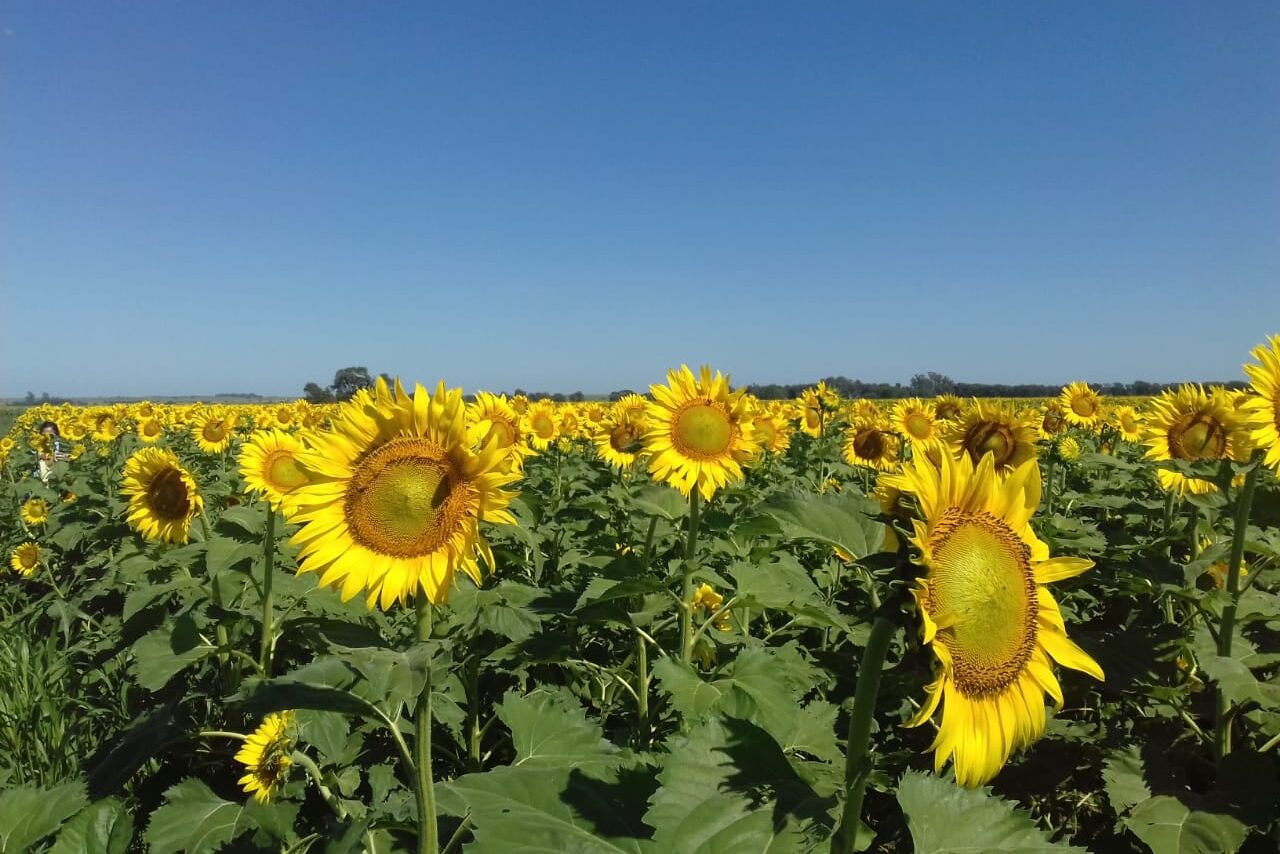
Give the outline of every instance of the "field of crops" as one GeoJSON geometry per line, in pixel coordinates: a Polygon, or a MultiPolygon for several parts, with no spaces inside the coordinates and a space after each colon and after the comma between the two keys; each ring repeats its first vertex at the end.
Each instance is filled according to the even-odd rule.
{"type": "Polygon", "coordinates": [[[696,852],[1275,851],[1280,843],[1280,484],[1280,337],[1252,351],[1245,392],[1186,385],[1147,400],[1106,400],[1079,382],[1053,400],[845,400],[819,386],[795,401],[755,401],[713,371],[674,370],[646,396],[572,405],[383,382],[335,405],[37,407],[24,411],[0,444],[0,619],[0,852],[696,852]]]}

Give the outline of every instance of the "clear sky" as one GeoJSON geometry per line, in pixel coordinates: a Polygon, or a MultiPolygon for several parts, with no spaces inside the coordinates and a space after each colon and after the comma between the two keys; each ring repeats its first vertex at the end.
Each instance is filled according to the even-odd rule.
{"type": "Polygon", "coordinates": [[[1249,349],[1280,328],[1280,5],[1274,2],[690,3],[7,2],[0,5],[0,395],[292,393],[348,364],[468,388],[601,392],[659,381],[672,364],[709,362],[743,382],[804,382],[827,374],[905,383],[914,372],[936,370],[965,381],[1238,379],[1249,349]]]}

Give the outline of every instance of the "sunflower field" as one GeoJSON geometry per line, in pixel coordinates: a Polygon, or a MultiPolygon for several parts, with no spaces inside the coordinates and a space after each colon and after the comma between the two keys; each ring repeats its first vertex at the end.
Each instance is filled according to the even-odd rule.
{"type": "Polygon", "coordinates": [[[40,406],[22,412],[0,446],[0,852],[663,852],[1275,852],[1280,835],[1280,335],[1253,350],[1243,392],[1188,384],[1143,400],[1107,400],[1080,382],[1050,400],[845,400],[820,385],[793,401],[756,401],[710,368],[673,370],[645,396],[572,404],[380,381],[341,404],[40,406]]]}

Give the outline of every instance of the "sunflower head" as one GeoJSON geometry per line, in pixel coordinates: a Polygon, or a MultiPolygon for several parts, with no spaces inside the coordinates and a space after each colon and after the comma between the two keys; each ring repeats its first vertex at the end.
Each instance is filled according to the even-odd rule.
{"type": "Polygon", "coordinates": [[[608,418],[594,430],[592,441],[600,458],[613,467],[622,470],[631,468],[639,457],[644,448],[643,439],[646,429],[642,415],[632,418],[608,418]]]}
{"type": "Polygon", "coordinates": [[[545,451],[559,436],[559,420],[554,402],[544,399],[527,404],[522,423],[523,430],[533,448],[545,451]]]}
{"type": "Polygon", "coordinates": [[[155,447],[142,447],[125,462],[121,493],[129,499],[128,523],[148,540],[182,544],[187,543],[190,521],[203,507],[203,500],[199,494],[194,480],[172,451],[155,447]]]}
{"type": "Polygon", "coordinates": [[[898,436],[883,419],[859,419],[850,423],[845,433],[843,445],[843,454],[845,461],[851,465],[869,468],[879,471],[892,471],[899,466],[901,443],[898,436]]]}
{"type": "Polygon", "coordinates": [[[770,413],[758,413],[752,420],[755,436],[764,452],[776,454],[785,453],[790,446],[792,431],[792,424],[786,419],[770,413]]]}
{"type": "Polygon", "coordinates": [[[952,421],[959,420],[962,416],[966,407],[962,398],[952,394],[942,394],[935,398],[933,403],[935,419],[939,421],[952,421]]]}
{"type": "Polygon", "coordinates": [[[157,418],[153,416],[139,420],[136,431],[139,438],[145,443],[154,443],[163,437],[165,431],[164,424],[157,418]]]}
{"type": "Polygon", "coordinates": [[[39,497],[34,497],[24,502],[20,508],[20,516],[23,522],[29,526],[42,525],[46,524],[49,519],[50,510],[48,502],[44,499],[39,497]]]}
{"type": "Polygon", "coordinates": [[[1143,432],[1141,417],[1133,406],[1122,405],[1115,408],[1112,413],[1112,420],[1115,427],[1123,439],[1129,442],[1137,442],[1141,440],[1143,432]]]}
{"type": "Polygon", "coordinates": [[[421,592],[433,603],[444,603],[459,569],[478,583],[482,580],[478,558],[493,561],[479,527],[481,521],[510,524],[515,521],[506,508],[514,495],[503,488],[517,479],[496,436],[477,449],[468,437],[461,389],[446,389],[442,381],[433,394],[418,385],[410,396],[397,381],[391,389],[381,377],[370,394],[347,401],[334,415],[330,429],[309,433],[307,445],[296,457],[310,481],[291,492],[285,514],[301,527],[291,541],[299,547],[299,572],[318,572],[321,584],[339,588],[344,601],[364,592],[367,606],[386,609],[421,592]]]}
{"type": "Polygon", "coordinates": [[[296,729],[293,711],[284,711],[268,715],[254,732],[248,736],[243,746],[235,756],[236,761],[245,766],[246,772],[238,781],[246,793],[252,794],[258,803],[267,803],[287,779],[292,762],[291,756],[296,738],[296,729]]]}
{"type": "MultiPolygon", "coordinates": [[[[1247,459],[1252,447],[1245,414],[1236,409],[1230,397],[1221,389],[1205,389],[1198,385],[1187,384],[1164,392],[1152,401],[1145,425],[1146,458],[1157,461],[1176,460],[1188,462],[1229,459],[1241,462],[1247,459]]],[[[1178,494],[1206,494],[1217,491],[1216,485],[1204,479],[1189,477],[1177,471],[1160,469],[1157,474],[1161,487],[1178,494]]]]}
{"type": "Polygon", "coordinates": [[[236,418],[222,410],[212,410],[196,418],[191,427],[192,434],[198,447],[208,453],[221,453],[229,446],[234,435],[236,418]]]}
{"type": "Polygon", "coordinates": [[[649,471],[658,480],[667,482],[686,495],[695,489],[708,501],[718,489],[743,477],[743,465],[758,453],[759,446],[755,438],[747,399],[742,390],[730,391],[730,378],[704,365],[696,378],[686,365],[668,372],[668,384],[650,386],[653,399],[648,408],[648,428],[644,436],[645,449],[650,454],[649,471]]]}
{"type": "Polygon", "coordinates": [[[1082,450],[1077,440],[1071,436],[1065,436],[1058,442],[1057,451],[1061,459],[1068,461],[1075,461],[1079,460],[1082,450]]]}
{"type": "Polygon", "coordinates": [[[1039,431],[1041,438],[1050,439],[1067,430],[1068,424],[1061,403],[1057,400],[1051,400],[1045,406],[1042,412],[1038,413],[1039,431]]]}
{"type": "Polygon", "coordinates": [[[1004,474],[1036,457],[1036,431],[1027,421],[1002,405],[976,401],[959,421],[953,422],[947,432],[947,438],[954,454],[967,456],[975,466],[988,454],[992,456],[996,470],[1004,474]]]}
{"type": "Polygon", "coordinates": [[[297,456],[303,447],[302,441],[295,436],[276,428],[255,431],[241,446],[238,457],[239,467],[245,486],[245,491],[264,495],[272,508],[281,508],[294,490],[310,482],[310,477],[306,470],[298,463],[297,456]]]}
{"type": "Polygon", "coordinates": [[[468,437],[473,446],[482,447],[494,441],[505,452],[509,466],[514,471],[519,471],[525,457],[533,452],[526,441],[521,417],[510,404],[505,395],[496,395],[483,391],[476,394],[475,401],[467,406],[468,437]]]}
{"type": "Polygon", "coordinates": [[[1250,432],[1250,442],[1265,453],[1264,462],[1280,474],[1280,334],[1268,338],[1267,343],[1257,347],[1250,353],[1258,364],[1246,364],[1243,369],[1250,380],[1254,394],[1243,405],[1250,432]]]}
{"type": "Polygon", "coordinates": [[[32,577],[39,567],[42,552],[39,545],[32,541],[27,541],[16,547],[10,557],[9,565],[14,572],[24,577],[32,577]]]}
{"type": "Polygon", "coordinates": [[[1058,401],[1067,424],[1091,429],[1102,423],[1104,416],[1102,400],[1100,395],[1083,382],[1074,382],[1063,388],[1058,401]]]}
{"type": "Polygon", "coordinates": [[[909,398],[899,402],[893,407],[892,422],[897,431],[912,442],[927,442],[935,436],[937,431],[933,409],[918,398],[909,398]]]}
{"type": "Polygon", "coordinates": [[[942,720],[933,746],[937,771],[951,759],[959,783],[977,787],[996,775],[1014,750],[1039,739],[1045,728],[1045,693],[1061,706],[1063,694],[1051,668],[1051,660],[1102,679],[1102,672],[1094,660],[1068,639],[1060,610],[1045,584],[1085,572],[1093,562],[1077,558],[1053,558],[1029,524],[1040,499],[1040,472],[1034,458],[1021,464],[1004,477],[998,476],[991,454],[975,465],[966,454],[958,459],[943,457],[941,468],[916,457],[893,483],[915,497],[921,518],[914,521],[913,543],[926,570],[913,591],[921,619],[922,640],[931,647],[938,664],[936,679],[928,686],[928,699],[908,725],[924,724],[942,705],[942,720]]]}

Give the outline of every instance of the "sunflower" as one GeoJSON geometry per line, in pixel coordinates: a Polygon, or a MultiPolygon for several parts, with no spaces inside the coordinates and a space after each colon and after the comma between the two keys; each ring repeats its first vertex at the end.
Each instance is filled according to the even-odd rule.
{"type": "Polygon", "coordinates": [[[608,419],[593,431],[592,441],[599,457],[611,466],[620,470],[630,469],[643,451],[643,439],[645,432],[645,426],[642,419],[608,419]]]}
{"type": "Polygon", "coordinates": [[[138,422],[136,432],[140,439],[145,443],[154,443],[164,436],[164,425],[157,417],[148,417],[138,422]]]}
{"type": "Polygon", "coordinates": [[[1058,454],[1060,458],[1066,461],[1075,461],[1079,460],[1082,450],[1078,442],[1073,436],[1066,436],[1061,439],[1058,445],[1058,454]]]}
{"type": "Polygon", "coordinates": [[[1248,416],[1252,442],[1258,449],[1265,451],[1264,463],[1280,473],[1280,334],[1268,338],[1267,344],[1258,346],[1250,353],[1260,364],[1247,364],[1243,367],[1257,395],[1244,404],[1248,416]]]}
{"type": "Polygon", "coordinates": [[[1014,750],[1038,740],[1045,728],[1044,694],[1049,694],[1059,708],[1064,700],[1050,660],[1100,679],[1104,675],[1095,661],[1067,637],[1063,617],[1046,584],[1081,574],[1093,565],[1088,559],[1049,556],[1048,546],[1038,538],[1028,522],[1040,499],[1040,471],[1034,459],[1023,462],[1004,478],[997,476],[993,455],[985,455],[976,466],[966,455],[957,460],[944,456],[941,468],[916,458],[892,484],[915,496],[924,521],[915,521],[913,543],[927,572],[913,590],[922,623],[922,640],[934,651],[939,668],[922,708],[906,725],[915,727],[928,721],[942,703],[942,719],[933,746],[937,772],[951,759],[958,783],[975,788],[994,777],[1014,750]]]}
{"type": "Polygon", "coordinates": [[[935,419],[939,421],[955,421],[962,417],[966,407],[962,398],[952,394],[940,394],[933,401],[935,419]]]}
{"type": "Polygon", "coordinates": [[[823,435],[827,418],[822,398],[816,389],[806,389],[801,393],[800,404],[801,411],[799,421],[802,431],[811,436],[818,438],[823,435]]]}
{"type": "Polygon", "coordinates": [[[431,395],[419,384],[411,397],[397,381],[392,390],[380,377],[371,395],[351,399],[334,415],[331,430],[310,433],[307,446],[297,458],[312,480],[290,494],[289,520],[302,526],[290,542],[300,547],[298,572],[319,572],[321,585],[339,588],[344,602],[363,590],[367,606],[387,609],[396,601],[403,603],[421,589],[434,604],[445,602],[458,569],[480,584],[483,575],[476,559],[482,555],[491,566],[493,559],[479,529],[480,520],[513,525],[515,520],[506,509],[514,495],[502,488],[519,478],[506,467],[507,454],[495,438],[476,451],[468,440],[461,389],[446,389],[442,381],[431,395]]]}
{"type": "Polygon", "coordinates": [[[1050,400],[1045,405],[1043,411],[1034,414],[1032,418],[1038,420],[1040,437],[1044,439],[1051,439],[1067,429],[1068,424],[1063,407],[1058,400],[1050,400]]]}
{"type": "Polygon", "coordinates": [[[241,447],[238,457],[239,468],[245,483],[245,492],[263,494],[272,508],[281,508],[294,490],[310,482],[309,473],[298,464],[297,456],[304,446],[300,439],[279,429],[256,430],[241,447]]]}
{"type": "Polygon", "coordinates": [[[30,577],[38,570],[41,557],[41,549],[37,543],[28,540],[15,548],[10,557],[9,564],[13,571],[24,577],[30,577]]]}
{"type": "Polygon", "coordinates": [[[549,400],[543,399],[529,404],[522,418],[522,428],[534,449],[541,450],[548,448],[557,437],[558,420],[555,405],[549,400]]]}
{"type": "Polygon", "coordinates": [[[975,466],[987,453],[993,454],[996,471],[1003,474],[1036,457],[1035,429],[1007,408],[993,403],[975,402],[959,421],[953,422],[947,432],[947,438],[955,456],[967,455],[975,466]]]}
{"type": "Polygon", "coordinates": [[[12,451],[16,444],[10,436],[5,436],[0,439],[0,460],[4,460],[12,451]]]}
{"type": "MultiPolygon", "coordinates": [[[[1242,462],[1249,456],[1250,444],[1245,416],[1234,407],[1231,400],[1222,389],[1205,389],[1199,385],[1184,384],[1176,390],[1165,391],[1152,401],[1145,425],[1146,458],[1158,461],[1171,460],[1192,461],[1229,459],[1242,462]]],[[[1207,480],[1189,477],[1177,471],[1158,468],[1157,475],[1161,488],[1179,494],[1207,494],[1217,491],[1217,486],[1207,480]]]]}
{"type": "Polygon", "coordinates": [[[562,446],[568,448],[571,442],[578,437],[581,426],[581,421],[576,411],[571,407],[562,407],[559,416],[558,430],[562,446]]]}
{"type": "Polygon", "coordinates": [[[44,525],[48,522],[50,511],[47,501],[43,498],[35,497],[23,503],[20,508],[20,518],[28,526],[44,525]]]}
{"type": "Polygon", "coordinates": [[[935,417],[930,407],[918,398],[908,398],[897,403],[892,410],[892,422],[895,428],[911,442],[924,442],[933,438],[936,433],[935,417]]]}
{"type": "Polygon", "coordinates": [[[294,729],[294,711],[284,711],[277,714],[269,714],[262,723],[246,740],[234,758],[246,767],[246,772],[238,781],[246,793],[252,794],[258,803],[267,803],[278,789],[286,781],[292,762],[291,754],[295,740],[294,729]]]}
{"type": "Polygon", "coordinates": [[[128,523],[148,540],[184,544],[188,541],[188,532],[192,518],[203,509],[203,502],[193,478],[171,450],[145,446],[134,453],[125,463],[121,493],[129,499],[128,523]]]}
{"type": "Polygon", "coordinates": [[[533,453],[526,442],[521,418],[504,395],[495,395],[484,391],[477,393],[475,401],[467,406],[466,412],[469,440],[473,446],[483,447],[493,440],[506,455],[510,468],[517,471],[522,467],[524,457],[533,453]]]}
{"type": "Polygon", "coordinates": [[[1071,425],[1092,429],[1103,421],[1103,409],[1102,398],[1084,382],[1075,382],[1064,387],[1058,400],[1067,423],[1071,425]]]}
{"type": "Polygon", "coordinates": [[[1115,426],[1123,439],[1130,442],[1140,442],[1142,435],[1142,424],[1141,419],[1135,408],[1131,406],[1119,406],[1113,411],[1112,416],[1115,426]]]}
{"type": "Polygon", "coordinates": [[[191,427],[191,431],[199,448],[207,453],[221,453],[229,446],[234,432],[235,419],[222,411],[212,411],[196,418],[191,427]]]}
{"type": "Polygon", "coordinates": [[[888,425],[882,420],[859,420],[851,423],[846,431],[843,446],[843,457],[850,465],[867,467],[880,471],[893,471],[899,464],[901,443],[897,434],[891,431],[888,425]]]}
{"type": "Polygon", "coordinates": [[[703,499],[710,500],[717,490],[743,477],[743,465],[758,454],[759,448],[751,422],[747,398],[742,390],[730,391],[730,377],[703,365],[697,378],[685,364],[678,369],[668,370],[667,385],[651,385],[653,401],[649,403],[647,428],[643,439],[646,451],[652,456],[647,467],[654,478],[668,483],[687,496],[696,488],[703,499]]]}
{"type": "Polygon", "coordinates": [[[615,418],[631,420],[639,419],[642,421],[647,418],[649,401],[639,394],[629,393],[621,397],[614,405],[612,409],[612,414],[615,418]]]}
{"type": "Polygon", "coordinates": [[[94,418],[91,433],[94,440],[101,443],[108,443],[114,441],[120,434],[120,427],[113,413],[109,411],[97,414],[94,418]]]}
{"type": "MultiPolygon", "coordinates": [[[[690,606],[696,612],[708,615],[714,615],[720,608],[724,601],[724,597],[708,584],[704,583],[696,591],[690,606]]],[[[726,632],[731,631],[732,625],[728,611],[727,613],[720,614],[713,626],[717,631],[726,632]]]]}
{"type": "Polygon", "coordinates": [[[790,446],[791,441],[792,427],[789,421],[779,416],[766,413],[758,414],[752,419],[752,423],[756,438],[762,450],[769,453],[778,454],[785,453],[790,446]]]}

